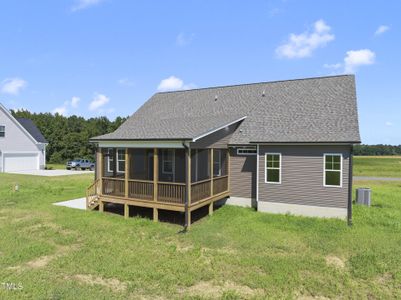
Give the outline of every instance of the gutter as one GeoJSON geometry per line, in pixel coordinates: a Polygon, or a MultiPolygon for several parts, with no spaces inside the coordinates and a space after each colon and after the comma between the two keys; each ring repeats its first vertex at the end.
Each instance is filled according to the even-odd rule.
{"type": "Polygon", "coordinates": [[[350,149],[349,166],[349,178],[348,195],[348,199],[347,218],[347,222],[349,226],[352,226],[352,194],[353,174],[353,146],[352,144],[350,149]]]}

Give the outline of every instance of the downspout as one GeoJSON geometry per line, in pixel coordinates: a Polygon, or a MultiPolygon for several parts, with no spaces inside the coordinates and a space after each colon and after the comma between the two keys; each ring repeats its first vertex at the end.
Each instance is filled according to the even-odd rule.
{"type": "Polygon", "coordinates": [[[349,176],[348,195],[348,203],[347,218],[347,222],[349,226],[352,226],[352,194],[353,174],[353,146],[352,144],[350,149],[349,164],[349,176]]]}
{"type": "Polygon", "coordinates": [[[185,142],[182,142],[182,144],[185,150],[185,183],[186,189],[184,202],[185,210],[185,218],[184,231],[186,231],[188,227],[189,223],[189,214],[188,195],[190,187],[188,179],[190,175],[189,173],[188,175],[188,165],[189,161],[188,157],[190,149],[188,145],[187,146],[185,142]]]}

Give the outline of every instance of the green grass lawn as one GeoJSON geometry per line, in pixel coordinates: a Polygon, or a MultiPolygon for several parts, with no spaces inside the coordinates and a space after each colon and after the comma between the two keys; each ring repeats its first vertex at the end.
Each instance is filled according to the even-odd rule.
{"type": "Polygon", "coordinates": [[[401,178],[401,156],[354,156],[354,176],[365,176],[388,177],[392,177],[401,178]]]}
{"type": "Polygon", "coordinates": [[[49,169],[57,170],[60,169],[66,169],[66,168],[65,164],[48,164],[50,163],[46,164],[46,167],[49,169]]]}
{"type": "Polygon", "coordinates": [[[0,299],[145,299],[184,298],[188,299],[297,298],[310,299],[314,297],[372,299],[401,298],[401,184],[394,182],[362,182],[357,185],[373,187],[373,204],[371,208],[354,206],[354,227],[348,227],[344,221],[265,214],[244,208],[225,206],[193,225],[189,233],[181,234],[181,226],[165,223],[155,223],[148,219],[138,218],[125,219],[116,214],[83,211],[53,206],[53,202],[81,197],[94,175],[81,175],[50,178],[0,174],[0,299]],[[20,192],[11,192],[14,182],[20,185],[20,192]],[[15,284],[16,290],[7,290],[6,283],[15,284]]]}

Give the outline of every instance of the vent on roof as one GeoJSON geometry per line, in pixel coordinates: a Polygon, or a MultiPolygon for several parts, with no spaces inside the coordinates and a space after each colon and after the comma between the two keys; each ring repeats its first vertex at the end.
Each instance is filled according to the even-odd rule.
{"type": "Polygon", "coordinates": [[[263,90],[262,95],[262,97],[265,97],[265,90],[263,90]]]}
{"type": "Polygon", "coordinates": [[[217,101],[218,100],[218,96],[216,94],[214,100],[217,101]]]}

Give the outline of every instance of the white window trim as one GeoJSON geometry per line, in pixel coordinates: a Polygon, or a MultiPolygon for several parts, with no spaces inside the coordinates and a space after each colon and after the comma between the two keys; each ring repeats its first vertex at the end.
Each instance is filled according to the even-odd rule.
{"type": "MultiPolygon", "coordinates": [[[[107,159],[107,171],[110,173],[114,171],[112,169],[111,171],[110,164],[110,160],[113,150],[113,148],[108,148],[107,153],[108,154],[107,159]]],[[[113,158],[113,162],[114,164],[114,160],[113,158]]]]}
{"type": "Polygon", "coordinates": [[[0,125],[0,127],[3,127],[4,129],[4,130],[0,132],[4,132],[4,136],[0,136],[0,138],[5,138],[6,136],[6,126],[4,125],[0,125]]]}
{"type": "Polygon", "coordinates": [[[124,161],[124,165],[125,163],[125,149],[121,148],[119,149],[117,149],[116,154],[117,169],[117,173],[125,173],[125,169],[124,171],[119,169],[119,162],[124,161]],[[118,154],[119,151],[124,151],[124,159],[120,160],[119,161],[118,154]]]}
{"type": "Polygon", "coordinates": [[[281,184],[282,174],[282,154],[280,153],[267,152],[269,153],[265,153],[265,183],[272,184],[281,184]],[[279,182],[275,182],[269,181],[267,179],[267,155],[279,155],[279,168],[268,168],[271,169],[278,169],[279,171],[279,182]]]}
{"type": "Polygon", "coordinates": [[[174,176],[175,174],[175,149],[163,149],[162,152],[162,172],[163,174],[172,175],[174,176]],[[165,160],[165,156],[163,151],[172,151],[172,161],[171,159],[172,165],[172,172],[165,171],[164,165],[165,161],[169,161],[170,160],[165,160]]]}
{"type": "Polygon", "coordinates": [[[257,150],[255,146],[246,146],[242,147],[238,147],[237,150],[237,155],[248,155],[250,156],[255,155],[257,154],[257,150]],[[248,150],[252,150],[256,151],[254,153],[250,153],[242,152],[242,151],[246,150],[244,151],[248,150]]]}
{"type": "Polygon", "coordinates": [[[325,187],[342,188],[343,186],[343,154],[341,153],[324,153],[323,158],[323,186],[325,187]],[[326,156],[340,156],[340,170],[327,170],[328,171],[339,171],[340,173],[340,185],[326,185],[326,160],[326,156]]]}
{"type": "Polygon", "coordinates": [[[216,176],[216,177],[220,177],[221,175],[222,162],[221,159],[221,149],[213,149],[213,177],[216,176]],[[214,172],[214,162],[216,161],[214,161],[216,150],[218,154],[219,152],[218,158],[219,156],[218,161],[219,165],[218,170],[218,174],[215,175],[214,172]]]}

